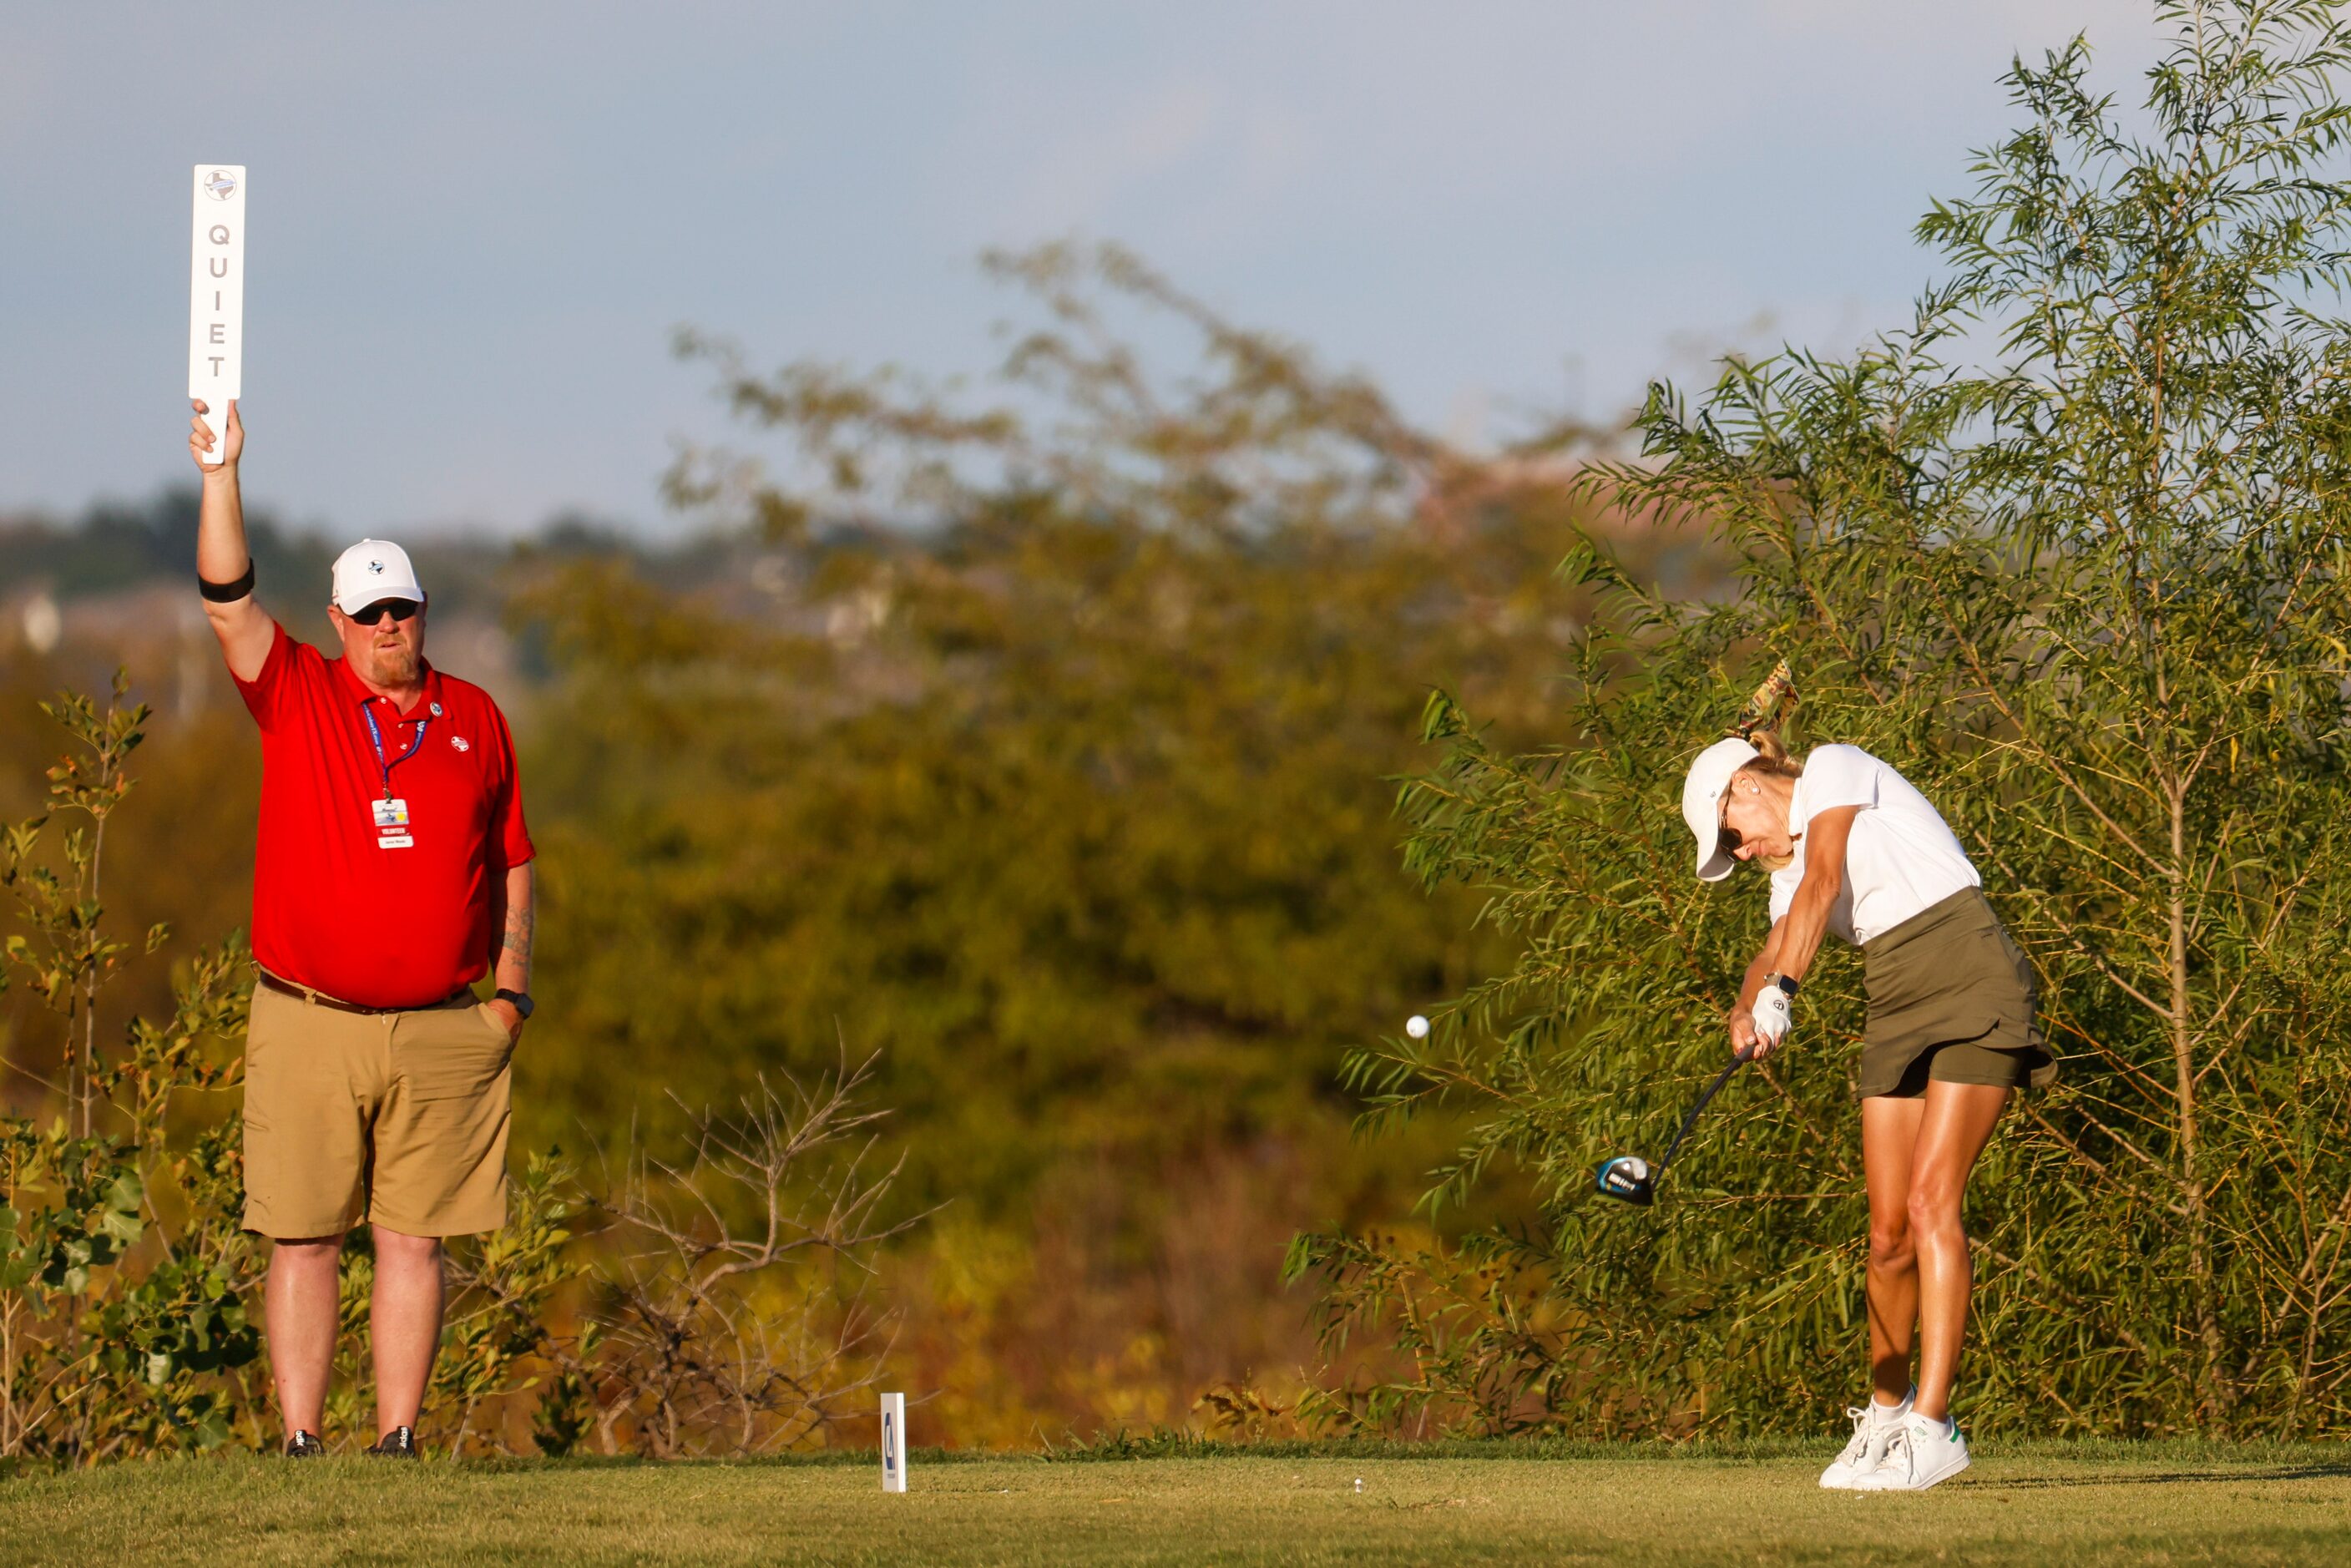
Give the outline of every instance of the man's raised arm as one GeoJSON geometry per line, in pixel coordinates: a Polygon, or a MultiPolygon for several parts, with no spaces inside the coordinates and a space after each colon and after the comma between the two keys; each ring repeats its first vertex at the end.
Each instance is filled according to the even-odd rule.
{"type": "Polygon", "coordinates": [[[237,467],[245,437],[235,400],[229,402],[225,429],[215,455],[215,439],[200,415],[209,411],[202,399],[193,402],[190,451],[203,478],[196,566],[205,612],[234,675],[248,683],[258,678],[275,638],[275,624],[255,599],[252,563],[242,515],[237,467]]]}

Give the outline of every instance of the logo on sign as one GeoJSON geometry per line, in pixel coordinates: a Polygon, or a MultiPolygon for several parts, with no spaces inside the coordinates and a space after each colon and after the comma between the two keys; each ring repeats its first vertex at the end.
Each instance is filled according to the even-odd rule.
{"type": "Polygon", "coordinates": [[[235,179],[225,171],[214,170],[204,183],[204,189],[215,200],[225,202],[235,193],[237,186],[235,179]]]}

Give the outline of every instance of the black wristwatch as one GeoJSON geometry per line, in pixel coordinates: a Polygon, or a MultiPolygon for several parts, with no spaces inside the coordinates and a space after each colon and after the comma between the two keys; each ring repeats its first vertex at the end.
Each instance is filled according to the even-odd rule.
{"type": "Polygon", "coordinates": [[[493,999],[505,1001],[514,1008],[520,1018],[527,1020],[532,1016],[535,1005],[532,998],[526,993],[501,988],[495,992],[493,999]]]}
{"type": "Polygon", "coordinates": [[[1799,982],[1792,977],[1777,972],[1766,976],[1765,986],[1777,986],[1787,996],[1792,999],[1799,992],[1799,982]]]}

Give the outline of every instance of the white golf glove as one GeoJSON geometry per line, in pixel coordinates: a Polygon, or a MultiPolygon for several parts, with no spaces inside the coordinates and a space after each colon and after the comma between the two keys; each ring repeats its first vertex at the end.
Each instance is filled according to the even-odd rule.
{"type": "Polygon", "coordinates": [[[1766,1050],[1776,1049],[1792,1028],[1792,998],[1775,983],[1765,987],[1751,1004],[1750,1011],[1758,1039],[1766,1050]]]}

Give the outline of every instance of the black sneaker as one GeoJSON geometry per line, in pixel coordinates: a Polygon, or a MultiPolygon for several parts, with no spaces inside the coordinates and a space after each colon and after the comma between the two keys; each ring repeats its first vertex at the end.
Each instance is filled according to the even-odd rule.
{"type": "Polygon", "coordinates": [[[369,1457],[413,1459],[421,1458],[413,1428],[403,1425],[382,1436],[375,1444],[364,1451],[369,1457]]]}
{"type": "Polygon", "coordinates": [[[284,1457],[296,1459],[324,1457],[327,1451],[319,1439],[308,1430],[298,1430],[287,1444],[284,1457]]]}

